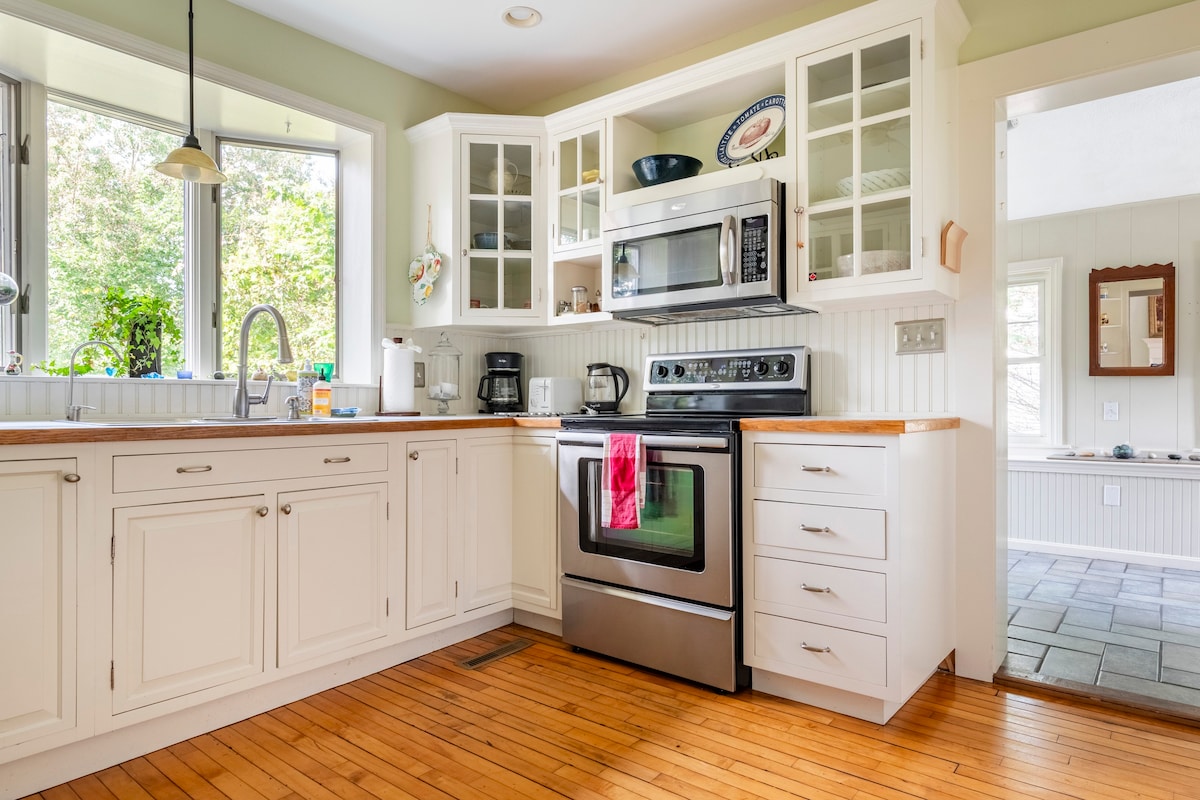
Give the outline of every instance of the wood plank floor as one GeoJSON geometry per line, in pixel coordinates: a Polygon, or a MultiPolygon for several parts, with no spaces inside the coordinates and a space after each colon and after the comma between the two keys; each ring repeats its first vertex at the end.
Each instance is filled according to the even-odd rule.
{"type": "Polygon", "coordinates": [[[729,696],[599,657],[574,653],[558,639],[520,626],[511,626],[41,793],[46,800],[224,798],[261,800],[430,798],[474,800],[576,798],[587,800],[732,800],[800,798],[854,800],[1034,798],[1108,800],[1200,798],[1200,728],[1051,698],[1022,695],[1000,687],[938,674],[884,727],[750,691],[729,696]],[[534,645],[472,672],[456,663],[518,638],[530,639],[534,645]]]}

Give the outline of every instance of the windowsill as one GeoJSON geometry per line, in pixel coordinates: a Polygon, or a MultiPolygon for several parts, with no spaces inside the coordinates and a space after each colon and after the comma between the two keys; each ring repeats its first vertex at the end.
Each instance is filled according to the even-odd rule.
{"type": "MultiPolygon", "coordinates": [[[[133,382],[141,384],[202,385],[223,385],[236,386],[236,378],[232,377],[224,379],[201,378],[183,379],[170,377],[158,378],[135,378],[102,376],[93,374],[76,374],[76,381],[102,382],[123,385],[133,382]]],[[[26,375],[10,376],[0,373],[0,386],[5,381],[64,382],[68,380],[68,376],[34,375],[26,375]]],[[[331,382],[333,386],[358,389],[368,389],[377,387],[376,383],[349,383],[335,379],[331,382]]],[[[295,381],[276,381],[271,382],[273,386],[297,386],[295,381]]],[[[266,380],[248,380],[248,386],[265,386],[266,380]]]]}

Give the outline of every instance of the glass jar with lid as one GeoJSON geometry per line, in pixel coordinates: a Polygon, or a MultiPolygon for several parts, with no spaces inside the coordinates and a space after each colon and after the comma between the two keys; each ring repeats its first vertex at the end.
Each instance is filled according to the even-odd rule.
{"type": "Polygon", "coordinates": [[[572,310],[577,314],[589,313],[589,294],[586,286],[573,286],[571,289],[571,302],[572,310]]]}
{"type": "Polygon", "coordinates": [[[448,401],[460,399],[459,385],[460,381],[460,362],[462,354],[450,341],[446,333],[442,331],[438,344],[428,353],[429,367],[427,378],[427,397],[438,402],[437,414],[448,414],[449,410],[448,401]]]}

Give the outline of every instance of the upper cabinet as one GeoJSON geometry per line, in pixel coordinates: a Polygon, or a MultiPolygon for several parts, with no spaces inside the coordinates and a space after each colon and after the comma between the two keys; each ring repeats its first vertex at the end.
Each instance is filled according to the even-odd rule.
{"type": "Polygon", "coordinates": [[[415,252],[430,241],[443,256],[440,271],[432,281],[417,268],[408,274],[414,302],[413,323],[417,328],[452,324],[498,326],[535,324],[545,313],[546,215],[541,170],[544,130],[541,118],[449,114],[407,130],[411,145],[413,186],[410,231],[415,252]]]}
{"type": "Polygon", "coordinates": [[[604,123],[598,122],[575,130],[552,135],[554,142],[551,166],[556,181],[555,190],[554,219],[551,226],[554,253],[599,246],[601,214],[604,208],[602,190],[604,178],[604,123]]]}
{"type": "Polygon", "coordinates": [[[796,264],[796,282],[788,300],[817,310],[951,301],[957,298],[958,275],[941,265],[941,230],[954,216],[953,170],[954,74],[958,45],[967,29],[960,10],[950,2],[912,5],[912,19],[796,59],[796,104],[793,135],[797,152],[793,215],[789,225],[789,260],[796,264]]]}

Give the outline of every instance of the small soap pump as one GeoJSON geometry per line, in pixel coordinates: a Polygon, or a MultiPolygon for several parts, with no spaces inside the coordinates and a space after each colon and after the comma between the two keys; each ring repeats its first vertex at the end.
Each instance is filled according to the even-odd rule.
{"type": "Polygon", "coordinates": [[[319,374],[318,380],[312,385],[312,416],[317,417],[330,417],[332,405],[331,398],[331,387],[323,368],[319,374]]]}

